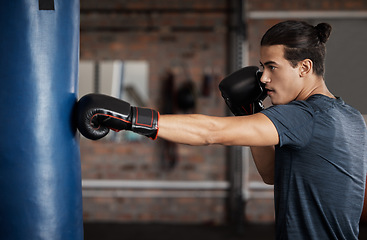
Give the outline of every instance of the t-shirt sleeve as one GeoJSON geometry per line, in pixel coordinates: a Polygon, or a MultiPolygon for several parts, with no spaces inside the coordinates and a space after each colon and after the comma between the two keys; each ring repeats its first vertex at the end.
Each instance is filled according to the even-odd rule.
{"type": "Polygon", "coordinates": [[[302,101],[294,101],[290,103],[285,105],[278,105],[270,107],[260,112],[264,114],[273,122],[278,132],[279,138],[279,147],[288,146],[294,148],[301,148],[307,145],[311,137],[313,132],[314,120],[314,112],[311,106],[309,106],[306,102],[302,101]]]}

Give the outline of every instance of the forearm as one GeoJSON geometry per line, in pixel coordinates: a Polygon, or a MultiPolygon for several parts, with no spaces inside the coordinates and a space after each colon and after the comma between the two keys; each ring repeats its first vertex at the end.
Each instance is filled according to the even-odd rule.
{"type": "Polygon", "coordinates": [[[251,150],[254,161],[258,171],[262,178],[265,183],[270,184],[274,184],[274,174],[275,152],[275,147],[273,146],[266,146],[264,147],[251,147],[251,150]]]}
{"type": "Polygon", "coordinates": [[[213,143],[213,140],[211,138],[211,131],[214,131],[215,127],[214,117],[207,116],[198,114],[189,114],[185,115],[161,115],[159,121],[159,126],[158,137],[171,141],[184,144],[193,145],[208,145],[213,143]]]}

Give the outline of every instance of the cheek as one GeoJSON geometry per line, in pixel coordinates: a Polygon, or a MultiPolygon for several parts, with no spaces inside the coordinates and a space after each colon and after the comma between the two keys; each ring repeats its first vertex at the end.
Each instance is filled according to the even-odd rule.
{"type": "Polygon", "coordinates": [[[294,70],[293,69],[288,71],[283,72],[281,76],[280,75],[280,79],[282,82],[283,88],[287,90],[292,91],[298,88],[298,73],[294,70]]]}
{"type": "Polygon", "coordinates": [[[297,79],[291,74],[285,74],[281,76],[279,76],[278,80],[279,80],[277,85],[276,92],[277,92],[276,97],[279,102],[278,104],[285,104],[295,99],[297,96],[299,92],[299,87],[297,83],[297,79]]]}
{"type": "Polygon", "coordinates": [[[292,89],[293,84],[292,79],[288,74],[284,74],[285,73],[281,74],[277,74],[274,79],[274,85],[276,85],[277,91],[283,92],[290,91],[288,90],[292,89]]]}

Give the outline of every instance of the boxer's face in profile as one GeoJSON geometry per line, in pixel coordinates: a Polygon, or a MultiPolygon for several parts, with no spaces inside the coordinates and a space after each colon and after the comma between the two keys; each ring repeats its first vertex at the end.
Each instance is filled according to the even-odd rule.
{"type": "Polygon", "coordinates": [[[301,78],[300,80],[299,67],[292,67],[288,60],[284,58],[284,45],[272,45],[270,46],[262,46],[260,52],[260,63],[263,68],[263,74],[261,78],[261,82],[265,83],[268,94],[271,99],[272,105],[286,104],[292,101],[297,99],[303,88],[301,78]]]}

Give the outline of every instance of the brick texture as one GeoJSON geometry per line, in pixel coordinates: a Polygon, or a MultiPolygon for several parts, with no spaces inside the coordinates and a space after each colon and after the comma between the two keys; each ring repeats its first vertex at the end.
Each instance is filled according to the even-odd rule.
{"type": "MultiPolygon", "coordinates": [[[[225,107],[217,87],[219,82],[226,73],[227,50],[226,23],[227,19],[225,1],[102,1],[81,1],[81,42],[80,55],[82,60],[109,60],[113,59],[130,60],[146,60],[149,65],[149,91],[150,99],[149,106],[160,111],[163,103],[162,83],[168,71],[173,72],[175,79],[175,91],[189,78],[194,82],[197,106],[189,112],[221,116],[225,116],[225,107]],[[202,89],[204,74],[208,74],[213,78],[209,85],[210,96],[203,96],[202,89]]],[[[221,146],[197,147],[177,145],[177,162],[174,167],[170,167],[169,159],[163,155],[164,142],[160,140],[154,141],[144,138],[137,142],[112,142],[105,139],[95,142],[81,138],[82,179],[196,181],[222,181],[226,180],[225,148],[221,146]]],[[[206,222],[221,223],[225,222],[225,203],[223,198],[176,198],[158,197],[154,198],[124,197],[113,198],[105,197],[84,197],[84,221],[161,222],[206,222]]],[[[184,113],[177,108],[177,113],[184,113]]]]}

